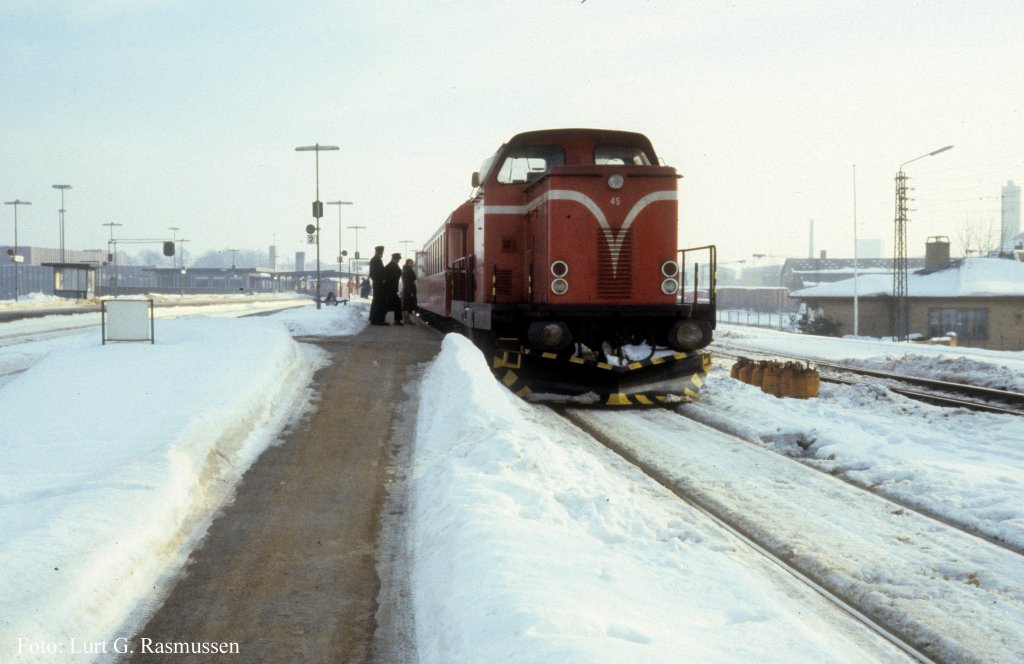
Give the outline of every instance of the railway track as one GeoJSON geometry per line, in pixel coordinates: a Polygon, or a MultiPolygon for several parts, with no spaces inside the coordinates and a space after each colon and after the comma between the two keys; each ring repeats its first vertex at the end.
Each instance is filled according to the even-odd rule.
{"type": "Polygon", "coordinates": [[[720,421],[709,421],[704,418],[696,418],[680,413],[681,417],[686,417],[721,432],[726,435],[777,455],[788,460],[799,463],[811,470],[846,483],[858,489],[872,494],[893,504],[895,509],[903,509],[936,521],[990,544],[1024,557],[1024,547],[1014,542],[1009,542],[995,534],[973,524],[967,520],[944,514],[925,505],[910,502],[889,494],[863,481],[859,481],[853,477],[839,474],[808,462],[805,458],[790,456],[766,446],[760,439],[746,435],[742,431],[742,427],[727,427],[720,421]]]}
{"type": "MultiPolygon", "coordinates": [[[[38,310],[22,312],[18,315],[9,315],[0,320],[0,386],[25,371],[51,351],[61,338],[85,333],[100,326],[101,316],[98,306],[81,311],[65,308],[53,309],[42,312],[38,310]]],[[[203,315],[223,317],[239,317],[253,315],[267,315],[296,306],[296,300],[253,300],[257,308],[253,309],[249,301],[234,302],[210,301],[171,303],[159,306],[154,314],[156,318],[163,319],[194,315],[203,315]]]]}
{"type": "Polygon", "coordinates": [[[984,540],[956,525],[898,504],[781,455],[668,411],[627,414],[558,410],[568,420],[834,604],[916,662],[1014,661],[1024,650],[1024,634],[1008,628],[1012,641],[994,647],[948,608],[999,612],[1008,601],[1020,602],[977,580],[978,570],[998,576],[1011,590],[1024,573],[1024,556],[1000,543],[984,540]],[[925,579],[932,597],[914,598],[911,582],[884,568],[888,554],[899,555],[906,569],[927,575],[938,566],[945,569],[944,577],[925,579]],[[788,502],[764,487],[782,482],[793,486],[794,496],[805,496],[799,505],[788,502]],[[869,533],[849,532],[843,522],[869,515],[874,526],[869,533]],[[632,417],[642,418],[642,422],[630,423],[632,417]],[[960,576],[958,584],[948,580],[960,576]]]}
{"type": "MultiPolygon", "coordinates": [[[[840,384],[860,384],[869,383],[881,385],[895,393],[924,402],[944,407],[965,408],[978,411],[1024,416],[1024,394],[980,386],[912,376],[828,362],[806,357],[789,357],[789,359],[816,365],[821,375],[822,381],[840,384]]],[[[741,356],[756,359],[774,359],[778,356],[772,356],[756,351],[747,351],[737,347],[721,346],[717,345],[712,351],[714,356],[736,360],[741,356]]]]}

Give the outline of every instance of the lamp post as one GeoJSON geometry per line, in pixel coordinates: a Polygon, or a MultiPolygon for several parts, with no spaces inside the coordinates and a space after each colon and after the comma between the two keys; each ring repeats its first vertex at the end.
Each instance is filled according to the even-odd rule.
{"type": "Polygon", "coordinates": [[[314,151],[316,164],[316,196],[312,208],[313,216],[316,220],[315,232],[316,238],[317,263],[316,268],[316,304],[318,311],[321,307],[320,266],[320,220],[323,215],[323,205],[319,198],[319,151],[328,151],[339,150],[338,146],[325,146],[317,143],[312,146],[302,146],[294,148],[297,151],[314,151]]]}
{"type": "Polygon", "coordinates": [[[119,227],[124,225],[120,223],[108,222],[108,223],[101,224],[110,228],[110,237],[108,241],[108,262],[113,263],[114,269],[114,277],[112,287],[112,289],[117,286],[117,278],[118,274],[116,256],[116,242],[113,237],[114,227],[119,227]],[[113,244],[113,252],[111,252],[111,247],[113,244]]]}
{"type": "Polygon", "coordinates": [[[858,263],[857,228],[857,212],[856,205],[857,201],[856,192],[856,166],[854,163],[853,168],[853,223],[854,259],[853,268],[854,272],[853,283],[853,327],[854,337],[859,336],[859,309],[858,286],[858,263]]]}
{"type": "Polygon", "coordinates": [[[398,243],[403,244],[403,248],[404,252],[406,258],[408,258],[408,245],[412,244],[415,241],[409,240],[403,240],[398,243]]]}
{"type": "MultiPolygon", "coordinates": [[[[359,225],[348,226],[349,229],[354,230],[354,258],[358,261],[360,258],[358,247],[358,231],[367,227],[359,225]]],[[[357,261],[356,266],[356,275],[357,285],[358,287],[359,267],[358,262],[357,261]]]]}
{"type": "Polygon", "coordinates": [[[52,188],[61,190],[61,207],[59,211],[59,238],[60,260],[62,263],[66,262],[65,243],[65,216],[64,196],[65,190],[71,189],[72,185],[62,184],[53,184],[52,188]]]}
{"type": "Polygon", "coordinates": [[[338,297],[341,298],[341,276],[343,255],[342,254],[342,232],[341,209],[343,205],[353,205],[353,202],[337,200],[339,201],[328,201],[327,204],[337,206],[339,217],[339,237],[337,258],[338,266],[338,297]]]}
{"type": "MultiPolygon", "coordinates": [[[[168,227],[168,230],[172,230],[172,243],[177,247],[177,241],[176,234],[177,230],[180,230],[180,227],[168,227]]],[[[172,267],[177,268],[177,257],[176,255],[172,257],[172,267]]]]}
{"type": "Polygon", "coordinates": [[[952,149],[954,145],[949,145],[902,163],[896,176],[896,200],[894,238],[893,290],[894,314],[894,338],[898,341],[906,341],[909,337],[909,322],[908,309],[906,232],[907,218],[907,177],[903,170],[904,166],[917,160],[936,155],[952,149]]]}
{"type": "Polygon", "coordinates": [[[18,205],[31,205],[31,202],[16,199],[12,201],[5,202],[5,205],[14,205],[14,250],[11,260],[15,265],[14,276],[15,274],[15,301],[17,302],[19,298],[18,264],[23,260],[18,251],[17,220],[18,205]]]}

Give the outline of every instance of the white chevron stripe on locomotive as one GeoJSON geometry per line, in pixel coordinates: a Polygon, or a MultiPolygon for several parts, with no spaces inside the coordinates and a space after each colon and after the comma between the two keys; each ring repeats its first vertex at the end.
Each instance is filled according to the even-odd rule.
{"type": "Polygon", "coordinates": [[[677,201],[677,192],[669,190],[653,192],[643,197],[630,209],[618,231],[613,233],[603,210],[588,196],[575,190],[551,190],[522,206],[484,206],[483,213],[505,215],[515,214],[522,215],[549,201],[565,200],[578,202],[590,211],[601,227],[612,258],[613,276],[617,273],[618,258],[624,238],[636,217],[650,204],[659,201],[677,201]]]}

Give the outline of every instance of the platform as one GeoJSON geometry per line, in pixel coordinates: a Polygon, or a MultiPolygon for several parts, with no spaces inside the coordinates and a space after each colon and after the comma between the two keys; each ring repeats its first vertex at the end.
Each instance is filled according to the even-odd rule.
{"type": "Polygon", "coordinates": [[[131,662],[209,661],[209,655],[144,655],[137,651],[141,636],[157,642],[238,642],[241,662],[353,662],[393,660],[390,653],[375,652],[377,601],[381,583],[377,573],[377,554],[390,472],[404,473],[402,450],[408,452],[414,432],[416,401],[406,390],[440,349],[441,334],[420,325],[398,327],[367,326],[358,336],[308,339],[332,354],[332,363],[314,376],[318,402],[313,412],[284,436],[283,442],[266,450],[244,475],[235,498],[215,520],[160,609],[132,639],[136,651],[131,662]]]}

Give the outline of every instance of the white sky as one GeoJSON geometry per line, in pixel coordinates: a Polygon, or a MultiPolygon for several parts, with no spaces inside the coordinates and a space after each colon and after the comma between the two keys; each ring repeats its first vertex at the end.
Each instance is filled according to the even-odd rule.
{"type": "MultiPolygon", "coordinates": [[[[320,159],[321,199],[354,201],[342,210],[342,226],[363,225],[358,244],[364,257],[377,242],[396,250],[420,246],[470,190],[470,175],[496,147],[519,131],[560,126],[591,126],[637,130],[649,135],[664,161],[680,170],[682,246],[718,243],[722,262],[747,258],[753,253],[807,256],[809,220],[815,219],[815,248],[838,258],[852,255],[855,163],[859,238],[881,238],[891,256],[895,174],[901,163],[951,143],[956,149],[907,166],[915,192],[908,242],[912,254],[922,254],[926,235],[950,235],[956,254],[965,226],[1000,222],[1000,188],[1007,180],[1024,181],[1024,120],[1020,106],[1024,77],[1024,5],[1013,1],[860,3],[563,0],[483,2],[202,2],[198,0],[0,0],[0,199],[32,201],[18,212],[19,244],[57,246],[59,195],[52,183],[72,184],[66,200],[68,248],[101,248],[109,231],[101,223],[120,222],[119,238],[169,237],[168,227],[177,225],[191,255],[225,247],[264,250],[275,242],[285,258],[303,249],[315,184],[313,155],[293,148],[317,142],[341,147],[320,159]]],[[[323,253],[329,262],[337,250],[338,208],[328,206],[323,223],[323,253]]],[[[13,242],[12,206],[0,207],[0,245],[13,242]]],[[[343,245],[353,251],[352,232],[344,229],[343,245]]]]}

